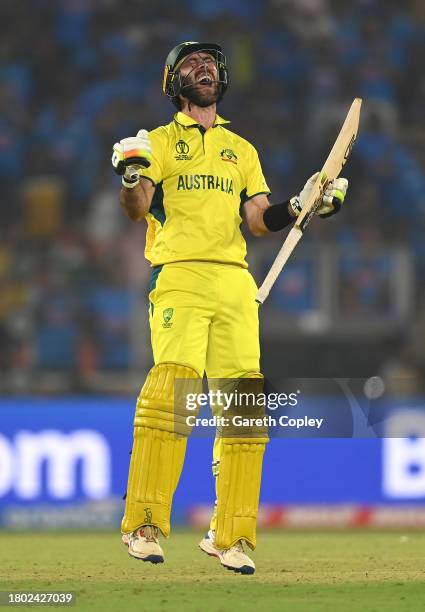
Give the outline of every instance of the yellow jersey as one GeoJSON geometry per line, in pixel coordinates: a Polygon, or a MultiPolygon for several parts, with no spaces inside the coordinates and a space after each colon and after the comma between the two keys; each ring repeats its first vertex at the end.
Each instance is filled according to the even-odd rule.
{"type": "Polygon", "coordinates": [[[256,149],[247,141],[224,126],[229,122],[217,115],[213,126],[206,130],[185,113],[178,112],[171,123],[157,128],[150,132],[153,155],[152,165],[140,174],[153,182],[156,187],[150,210],[146,217],[148,225],[145,253],[146,258],[155,266],[173,262],[199,260],[235,264],[246,268],[246,244],[241,232],[241,208],[245,201],[260,193],[269,194],[269,189],[264,178],[256,149]]]}

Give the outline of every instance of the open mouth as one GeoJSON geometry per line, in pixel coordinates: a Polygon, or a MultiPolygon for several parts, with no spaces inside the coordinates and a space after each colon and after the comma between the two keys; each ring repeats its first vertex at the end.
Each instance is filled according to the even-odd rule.
{"type": "Polygon", "coordinates": [[[212,85],[213,81],[210,76],[201,75],[196,81],[197,84],[206,85],[212,85]]]}

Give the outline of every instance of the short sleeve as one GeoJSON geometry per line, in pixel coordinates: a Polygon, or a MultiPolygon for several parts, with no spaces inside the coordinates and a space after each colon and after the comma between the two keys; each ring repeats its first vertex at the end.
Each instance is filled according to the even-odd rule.
{"type": "Polygon", "coordinates": [[[166,155],[166,149],[168,145],[168,135],[166,129],[163,127],[159,127],[149,133],[152,149],[152,162],[149,168],[145,168],[140,172],[141,176],[150,180],[156,185],[162,182],[164,178],[164,162],[166,155]]]}
{"type": "Polygon", "coordinates": [[[260,193],[269,194],[270,190],[265,180],[257,152],[255,148],[251,145],[248,159],[246,181],[246,199],[249,199],[260,193]]]}

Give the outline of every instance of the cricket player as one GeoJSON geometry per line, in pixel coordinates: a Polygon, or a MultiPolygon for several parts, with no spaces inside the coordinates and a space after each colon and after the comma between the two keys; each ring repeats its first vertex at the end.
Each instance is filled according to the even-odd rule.
{"type": "MultiPolygon", "coordinates": [[[[186,42],[175,47],[167,56],[162,89],[178,110],[169,124],[148,132],[144,129],[114,145],[112,162],[116,172],[122,176],[121,204],[132,221],[147,220],[146,255],[152,266],[150,293],[150,323],[154,364],[138,397],[134,425],[134,440],[129,472],[125,511],[122,523],[123,540],[131,556],[152,563],[161,563],[165,559],[158,537],[169,535],[172,500],[183,467],[188,429],[176,413],[174,390],[176,380],[198,385],[205,373],[209,379],[261,379],[258,314],[255,298],[257,288],[245,262],[246,245],[240,229],[243,218],[255,237],[282,230],[294,221],[300,212],[317,175],[312,176],[299,194],[280,204],[269,205],[269,189],[263,175],[256,149],[249,142],[230,130],[228,121],[217,114],[217,106],[227,90],[229,81],[226,57],[218,44],[186,42]]],[[[252,426],[243,436],[220,436],[214,442],[213,471],[216,481],[216,504],[209,531],[199,545],[203,551],[219,559],[223,566],[243,574],[253,574],[256,566],[244,549],[244,543],[253,550],[256,545],[256,526],[263,456],[268,437],[265,428],[252,426]]],[[[325,191],[318,213],[321,217],[331,216],[339,210],[344,200],[348,184],[346,179],[340,178],[333,181],[325,191]]]]}

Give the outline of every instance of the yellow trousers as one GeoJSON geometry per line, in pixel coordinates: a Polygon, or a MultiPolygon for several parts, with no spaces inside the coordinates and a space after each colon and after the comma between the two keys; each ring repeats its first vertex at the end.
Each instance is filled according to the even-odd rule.
{"type": "Polygon", "coordinates": [[[260,349],[259,342],[258,305],[255,301],[256,284],[248,270],[237,266],[204,262],[179,262],[165,265],[158,275],[156,286],[150,293],[150,320],[154,363],[173,362],[193,368],[202,377],[205,371],[209,378],[235,378],[244,377],[249,373],[259,372],[260,349]]]}

